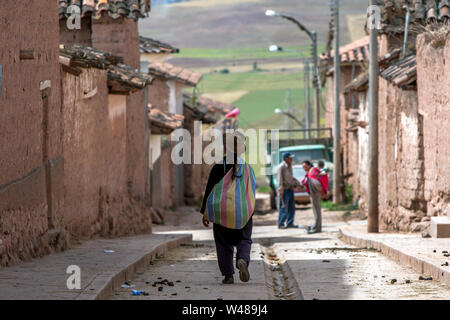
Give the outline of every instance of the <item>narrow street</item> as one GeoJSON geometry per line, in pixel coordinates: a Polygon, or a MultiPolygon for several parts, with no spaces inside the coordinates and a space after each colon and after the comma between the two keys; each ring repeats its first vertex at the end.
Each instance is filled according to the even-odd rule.
{"type": "MultiPolygon", "coordinates": [[[[155,227],[155,233],[193,233],[193,243],[186,243],[162,256],[148,266],[147,270],[128,282],[133,288],[121,288],[109,299],[120,300],[124,299],[135,300],[173,299],[216,300],[279,299],[283,300],[372,299],[450,299],[450,288],[434,280],[419,280],[420,275],[413,270],[399,265],[378,252],[349,245],[339,239],[337,230],[338,226],[350,223],[360,223],[355,216],[351,222],[343,222],[343,212],[325,212],[324,217],[325,232],[317,235],[306,235],[302,229],[279,230],[275,227],[276,211],[262,216],[255,215],[254,244],[252,248],[251,278],[249,283],[239,282],[238,271],[235,275],[235,285],[222,285],[211,231],[200,226],[200,215],[192,208],[183,208],[178,212],[174,212],[169,224],[155,227]],[[133,296],[130,290],[145,291],[148,295],[133,296]],[[192,226],[187,225],[188,221],[196,221],[192,226]]],[[[309,207],[304,207],[297,210],[296,224],[302,225],[311,222],[312,213],[309,207]]]]}

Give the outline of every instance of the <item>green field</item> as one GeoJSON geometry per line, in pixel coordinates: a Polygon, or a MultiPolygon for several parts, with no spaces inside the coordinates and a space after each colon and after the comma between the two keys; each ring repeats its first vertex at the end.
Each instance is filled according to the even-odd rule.
{"type": "MultiPolygon", "coordinates": [[[[306,56],[310,56],[310,45],[305,46],[291,47],[283,47],[283,51],[274,53],[269,51],[268,47],[258,48],[182,48],[175,58],[186,58],[209,59],[237,59],[241,60],[246,59],[252,59],[295,58],[299,58],[302,54],[306,56]]],[[[323,46],[319,48],[319,52],[323,51],[323,46]]]]}
{"type": "Polygon", "coordinates": [[[240,72],[225,74],[217,73],[205,74],[198,88],[205,93],[215,92],[236,91],[244,90],[247,91],[276,90],[289,89],[299,89],[304,87],[303,72],[289,72],[275,71],[265,72],[252,71],[248,72],[240,72]]]}
{"type": "MultiPolygon", "coordinates": [[[[256,123],[268,118],[274,118],[274,108],[282,108],[283,110],[287,93],[287,90],[266,90],[262,91],[252,91],[234,103],[241,111],[240,120],[240,126],[243,127],[255,126],[256,123]]],[[[304,90],[297,89],[295,90],[291,90],[291,96],[292,106],[295,106],[304,111],[304,90]]],[[[269,129],[275,126],[269,124],[276,124],[274,123],[267,123],[269,129]]],[[[284,121],[284,116],[280,119],[284,121]]]]}

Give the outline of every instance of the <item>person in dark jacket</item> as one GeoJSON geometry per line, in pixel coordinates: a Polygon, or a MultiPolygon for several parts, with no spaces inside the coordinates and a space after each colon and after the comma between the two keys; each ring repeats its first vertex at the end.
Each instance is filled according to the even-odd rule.
{"type": "MultiPolygon", "coordinates": [[[[215,223],[213,225],[213,233],[215,242],[219,268],[224,278],[222,284],[230,284],[234,283],[234,276],[235,271],[233,263],[234,247],[237,249],[236,260],[236,266],[239,270],[239,274],[241,282],[248,282],[250,278],[248,267],[250,262],[250,255],[252,242],[252,238],[251,240],[253,223],[251,218],[243,229],[230,229],[215,223]]],[[[241,135],[237,135],[234,139],[234,148],[227,147],[226,142],[226,136],[225,133],[223,137],[224,149],[228,154],[221,163],[216,163],[211,169],[204,196],[200,212],[204,215],[207,199],[216,184],[220,182],[225,175],[231,170],[233,170],[233,174],[232,178],[235,178],[238,170],[238,156],[245,151],[245,136],[241,135]]],[[[209,228],[209,221],[203,216],[203,225],[209,228]]]]}

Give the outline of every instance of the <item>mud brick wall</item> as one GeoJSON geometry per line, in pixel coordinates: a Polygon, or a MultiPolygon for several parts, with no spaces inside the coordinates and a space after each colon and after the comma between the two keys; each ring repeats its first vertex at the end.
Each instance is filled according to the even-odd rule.
{"type": "MultiPolygon", "coordinates": [[[[185,200],[186,204],[191,205],[195,205],[199,204],[202,199],[202,195],[206,187],[209,172],[205,174],[203,167],[210,168],[210,166],[204,163],[200,164],[194,164],[194,121],[197,121],[193,116],[192,112],[188,109],[184,107],[184,114],[185,118],[184,123],[184,128],[189,131],[192,138],[191,151],[192,160],[192,164],[188,164],[184,165],[185,200]]],[[[200,141],[201,145],[200,149],[203,155],[204,146],[205,146],[201,136],[200,141]]],[[[203,157],[202,160],[203,163],[203,157]]]]}
{"type": "Polygon", "coordinates": [[[171,149],[167,146],[162,148],[160,157],[155,161],[151,175],[152,183],[152,207],[159,208],[166,208],[170,207],[174,205],[174,198],[172,192],[172,175],[174,175],[174,171],[171,171],[170,153],[171,149]]]}
{"type": "MultiPolygon", "coordinates": [[[[149,136],[147,114],[147,99],[143,89],[127,97],[127,151],[126,155],[127,159],[128,191],[132,199],[137,203],[141,203],[142,211],[138,214],[145,217],[148,213],[145,208],[145,204],[150,202],[149,187],[150,181],[147,181],[148,155],[149,136]]],[[[113,53],[113,54],[124,58],[124,63],[137,69],[140,69],[139,39],[137,22],[132,19],[121,18],[113,19],[107,16],[103,16],[99,21],[92,22],[92,44],[95,48],[113,53]]]]}
{"type": "MultiPolygon", "coordinates": [[[[403,90],[394,86],[380,77],[379,85],[379,194],[380,228],[404,231],[421,231],[429,225],[429,219],[426,215],[426,204],[423,191],[424,181],[423,138],[422,121],[418,109],[418,97],[417,90],[403,90]]],[[[385,55],[401,45],[400,40],[382,35],[380,43],[380,57],[385,55]]]]}
{"type": "MultiPolygon", "coordinates": [[[[340,89],[341,94],[340,103],[340,141],[342,160],[342,175],[352,175],[344,181],[345,183],[353,186],[354,199],[347,199],[351,201],[355,199],[359,196],[359,180],[357,179],[358,165],[358,139],[356,134],[345,130],[348,126],[348,119],[351,110],[352,104],[350,95],[344,95],[343,91],[346,85],[352,81],[352,66],[341,66],[340,89]]],[[[329,79],[328,87],[325,117],[325,124],[327,128],[332,128],[334,123],[334,79],[333,76],[327,78],[329,79]]],[[[357,107],[359,103],[359,98],[357,94],[355,97],[355,107],[357,107]]],[[[360,71],[360,67],[356,67],[355,76],[357,76],[360,71]]]]}
{"type": "Polygon", "coordinates": [[[166,82],[168,81],[166,78],[155,76],[151,86],[148,87],[148,101],[151,106],[165,112],[169,112],[169,107],[170,89],[166,82]]]}
{"type": "Polygon", "coordinates": [[[421,122],[418,110],[417,92],[413,90],[403,90],[394,86],[385,80],[380,78],[379,111],[379,198],[381,228],[405,231],[419,231],[427,227],[426,206],[423,195],[423,150],[421,126],[421,122]]]}
{"type": "Polygon", "coordinates": [[[427,203],[427,212],[428,216],[445,215],[446,206],[450,203],[450,148],[449,139],[450,117],[450,70],[448,65],[450,62],[450,36],[447,36],[445,43],[435,48],[422,35],[418,37],[417,45],[417,59],[419,112],[423,117],[424,173],[424,196],[427,203]]]}
{"type": "Polygon", "coordinates": [[[60,131],[61,121],[60,117],[58,48],[59,43],[57,4],[54,0],[30,1],[5,0],[1,2],[0,19],[0,64],[2,68],[2,84],[0,94],[0,260],[0,266],[10,265],[20,260],[39,256],[53,250],[52,237],[49,233],[49,228],[58,228],[61,200],[61,195],[58,191],[62,171],[60,131]],[[33,59],[20,59],[21,50],[33,51],[33,59]],[[47,80],[51,81],[50,88],[41,92],[40,83],[47,80]],[[50,207],[48,201],[54,201],[50,207]]]}
{"type": "Polygon", "coordinates": [[[95,235],[114,236],[145,232],[151,230],[151,219],[149,214],[145,215],[141,203],[129,197],[127,166],[127,125],[128,109],[126,96],[108,94],[106,71],[92,68],[84,70],[80,77],[65,73],[63,79],[64,147],[65,171],[65,204],[64,217],[70,236],[78,239],[91,237],[95,235]],[[87,92],[97,89],[96,95],[88,99],[84,97],[87,92]]]}
{"type": "Polygon", "coordinates": [[[90,16],[81,19],[81,29],[69,29],[67,26],[67,19],[61,19],[59,23],[60,33],[60,43],[65,45],[72,46],[75,44],[91,47],[93,46],[92,41],[92,21],[90,16]]]}
{"type": "MultiPolygon", "coordinates": [[[[359,182],[359,188],[356,192],[354,191],[355,196],[359,196],[359,201],[358,203],[360,211],[366,215],[368,214],[367,202],[368,188],[368,159],[369,147],[368,137],[369,139],[368,130],[368,125],[366,128],[358,127],[357,138],[358,136],[358,167],[356,176],[359,182]]],[[[369,122],[368,117],[368,92],[364,91],[359,93],[359,121],[369,122]]]]}

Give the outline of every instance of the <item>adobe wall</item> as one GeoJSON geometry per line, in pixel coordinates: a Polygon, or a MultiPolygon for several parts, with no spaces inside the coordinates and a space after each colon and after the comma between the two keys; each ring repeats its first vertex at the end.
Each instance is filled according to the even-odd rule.
{"type": "Polygon", "coordinates": [[[61,121],[59,96],[60,90],[59,81],[60,77],[58,60],[59,50],[59,38],[57,8],[57,4],[54,0],[31,1],[3,0],[0,12],[0,64],[2,68],[2,85],[0,93],[0,127],[2,132],[0,141],[0,266],[10,265],[19,261],[42,255],[51,251],[56,245],[48,232],[50,219],[51,228],[58,228],[61,200],[61,195],[58,191],[62,170],[60,132],[61,121]],[[20,50],[34,50],[34,60],[20,60],[20,50]],[[51,80],[51,87],[44,95],[40,90],[40,82],[51,80]],[[48,200],[54,201],[50,218],[48,207],[48,200]],[[49,188],[52,179],[54,188],[49,188]]]}
{"type": "Polygon", "coordinates": [[[72,46],[75,44],[92,47],[92,30],[91,17],[90,16],[81,19],[81,24],[80,29],[69,29],[67,26],[67,19],[63,19],[59,20],[60,39],[60,43],[68,46],[72,46]]]}
{"type": "MultiPolygon", "coordinates": [[[[192,139],[191,148],[192,164],[184,164],[184,195],[186,204],[191,205],[197,205],[202,198],[202,193],[206,185],[203,178],[202,173],[202,166],[205,166],[205,164],[194,164],[194,152],[195,154],[194,143],[195,139],[194,134],[194,121],[197,121],[193,116],[192,112],[188,109],[184,107],[184,128],[189,131],[192,139]]],[[[197,138],[201,141],[202,145],[201,151],[203,154],[203,144],[201,136],[197,138]]]]}
{"type": "Polygon", "coordinates": [[[424,161],[425,166],[424,175],[425,180],[424,189],[424,196],[427,203],[427,213],[429,216],[440,215],[444,215],[447,206],[450,202],[450,151],[448,134],[450,126],[450,70],[448,66],[450,62],[450,37],[448,34],[444,45],[434,49],[425,39],[423,35],[418,37],[417,46],[417,63],[419,99],[419,111],[423,118],[423,129],[424,161]]]}
{"type": "Polygon", "coordinates": [[[88,238],[94,235],[115,236],[146,232],[151,230],[151,219],[150,214],[144,214],[143,204],[130,196],[127,162],[128,144],[127,133],[128,108],[126,96],[108,94],[106,71],[92,68],[83,70],[82,74],[78,77],[65,73],[63,79],[64,149],[65,169],[64,173],[66,194],[64,216],[68,232],[74,238],[88,238]],[[92,98],[86,99],[85,94],[97,88],[97,93],[92,98]]]}
{"type": "Polygon", "coordinates": [[[421,118],[418,113],[417,90],[401,90],[380,77],[379,106],[379,194],[380,224],[382,229],[388,229],[406,231],[421,231],[427,227],[429,218],[426,217],[426,206],[423,195],[423,151],[421,118]]]}
{"type": "Polygon", "coordinates": [[[108,16],[104,16],[99,20],[94,20],[92,24],[92,43],[95,48],[115,54],[124,58],[124,63],[137,69],[141,68],[140,67],[139,39],[138,28],[138,24],[134,20],[121,17],[117,19],[113,19],[108,16]]]}
{"type": "MultiPolygon", "coordinates": [[[[353,194],[359,196],[359,200],[358,204],[361,212],[366,215],[368,214],[368,201],[367,197],[368,193],[368,172],[369,136],[369,126],[365,127],[358,127],[357,135],[358,139],[358,167],[356,176],[359,181],[358,185],[359,189],[353,194]]],[[[368,92],[364,91],[359,93],[359,121],[369,122],[368,111],[368,92]]]]}
{"type": "Polygon", "coordinates": [[[153,107],[165,112],[169,112],[169,103],[170,89],[167,84],[167,79],[158,76],[154,76],[154,79],[151,86],[148,86],[147,91],[148,89],[148,101],[153,107]]]}
{"type": "MultiPolygon", "coordinates": [[[[340,89],[341,94],[340,97],[340,141],[342,160],[342,176],[351,176],[345,180],[345,183],[353,186],[354,199],[347,199],[351,201],[357,198],[359,194],[359,180],[357,179],[358,159],[358,139],[356,133],[346,131],[345,129],[349,127],[348,120],[352,106],[351,99],[351,95],[344,95],[343,92],[346,85],[352,81],[352,66],[341,66],[340,89]]],[[[329,82],[328,86],[325,117],[325,125],[329,128],[333,128],[334,120],[334,80],[333,76],[328,77],[329,82]]],[[[355,107],[357,108],[359,101],[358,95],[355,95],[355,107]]],[[[355,76],[356,77],[360,71],[360,67],[356,67],[355,76]]]]}
{"type": "MultiPolygon", "coordinates": [[[[148,158],[149,132],[147,116],[147,99],[143,89],[127,97],[127,150],[126,157],[127,161],[128,191],[132,199],[138,203],[141,209],[140,216],[144,216],[149,215],[144,206],[150,202],[150,181],[147,177],[149,172],[148,169],[148,158]]],[[[124,58],[124,63],[139,70],[140,66],[139,39],[137,22],[132,19],[128,19],[121,17],[117,19],[113,19],[105,15],[99,20],[92,21],[92,44],[95,48],[109,52],[124,58]]]]}

